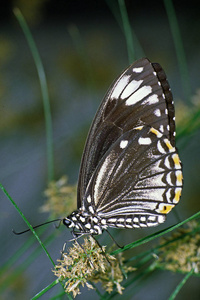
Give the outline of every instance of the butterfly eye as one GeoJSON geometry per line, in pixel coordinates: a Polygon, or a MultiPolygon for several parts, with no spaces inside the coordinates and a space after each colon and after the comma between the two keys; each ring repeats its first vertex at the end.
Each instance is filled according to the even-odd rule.
{"type": "Polygon", "coordinates": [[[67,218],[64,218],[63,220],[63,224],[68,227],[71,227],[69,226],[73,224],[73,221],[67,218]]]}

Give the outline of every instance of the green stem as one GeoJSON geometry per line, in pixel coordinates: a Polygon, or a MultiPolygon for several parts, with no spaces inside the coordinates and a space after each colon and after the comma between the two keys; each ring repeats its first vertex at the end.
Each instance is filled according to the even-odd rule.
{"type": "Polygon", "coordinates": [[[177,57],[179,65],[179,66],[180,73],[184,94],[188,102],[191,96],[191,91],[190,82],[187,65],[185,53],[183,44],[179,27],[173,3],[171,0],[164,0],[164,3],[170,26],[175,47],[177,57]]]}
{"type": "Polygon", "coordinates": [[[200,217],[200,210],[199,212],[195,214],[187,219],[175,225],[171,226],[166,229],[159,231],[156,233],[150,235],[144,238],[138,240],[132,243],[125,245],[123,248],[117,249],[109,254],[114,255],[115,255],[119,253],[124,252],[124,251],[135,247],[146,243],[151,241],[155,239],[180,227],[190,221],[199,217],[200,217]]]}
{"type": "Polygon", "coordinates": [[[188,273],[187,273],[180,283],[178,285],[174,291],[168,299],[169,300],[174,300],[181,289],[188,279],[192,276],[194,272],[193,269],[188,273]]]}
{"type": "Polygon", "coordinates": [[[32,226],[21,211],[17,205],[11,197],[6,190],[2,185],[0,182],[0,188],[3,192],[13,205],[16,209],[24,221],[32,232],[35,237],[38,241],[40,245],[46,254],[48,258],[49,258],[53,265],[54,267],[55,265],[51,257],[46,248],[35,231],[32,226]]]}
{"type": "Polygon", "coordinates": [[[126,38],[127,49],[128,53],[129,63],[132,63],[135,59],[135,53],[133,40],[131,28],[129,20],[127,11],[126,6],[124,2],[124,0],[118,0],[119,8],[120,8],[121,16],[124,30],[125,40],[126,38]]]}
{"type": "Polygon", "coordinates": [[[27,41],[34,60],[36,67],[39,79],[41,90],[43,102],[45,120],[46,134],[47,155],[48,173],[48,181],[49,181],[53,180],[54,176],[54,169],[53,148],[53,144],[52,123],[50,106],[48,90],[46,77],[43,65],[37,48],[32,35],[28,26],[22,14],[18,8],[14,8],[14,13],[23,31],[27,41]]]}

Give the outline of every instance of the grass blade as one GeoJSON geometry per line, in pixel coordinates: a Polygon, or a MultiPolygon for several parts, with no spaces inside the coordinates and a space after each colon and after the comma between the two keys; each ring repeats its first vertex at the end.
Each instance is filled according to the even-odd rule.
{"type": "Polygon", "coordinates": [[[55,265],[50,255],[44,245],[35,231],[24,215],[21,211],[17,205],[11,197],[6,190],[2,185],[0,182],[0,188],[3,192],[13,205],[20,215],[29,228],[32,232],[35,237],[46,254],[48,258],[49,258],[53,265],[54,267],[55,265]]]}
{"type": "Polygon", "coordinates": [[[164,3],[170,26],[175,47],[177,57],[179,65],[180,74],[182,82],[183,94],[186,98],[188,102],[191,97],[191,91],[190,82],[187,65],[185,52],[178,23],[176,16],[175,10],[173,4],[174,3],[170,0],[164,0],[164,3]]]}
{"type": "Polygon", "coordinates": [[[180,227],[188,222],[193,220],[199,217],[200,217],[200,210],[199,212],[195,214],[187,219],[175,225],[171,226],[166,229],[159,231],[156,233],[150,235],[144,238],[138,240],[132,243],[125,245],[123,248],[117,249],[109,254],[114,255],[115,255],[124,251],[135,247],[151,241],[155,239],[180,227]]]}
{"type": "Polygon", "coordinates": [[[186,275],[178,285],[174,291],[168,299],[169,300],[174,300],[181,289],[188,279],[192,276],[194,271],[193,270],[193,269],[188,273],[186,275]]]}
{"type": "Polygon", "coordinates": [[[129,63],[132,63],[135,59],[135,52],[134,45],[131,28],[129,20],[127,11],[126,6],[124,2],[124,0],[118,0],[119,7],[120,9],[121,15],[124,31],[124,33],[126,41],[127,46],[128,54],[129,63]]]}
{"type": "Polygon", "coordinates": [[[48,90],[47,85],[46,75],[45,74],[43,65],[37,48],[32,35],[28,26],[23,16],[18,8],[14,8],[14,13],[23,31],[31,51],[36,67],[39,79],[41,90],[43,102],[45,120],[46,132],[47,155],[48,171],[48,181],[49,181],[53,180],[54,176],[54,167],[53,150],[52,123],[50,106],[48,90]]]}

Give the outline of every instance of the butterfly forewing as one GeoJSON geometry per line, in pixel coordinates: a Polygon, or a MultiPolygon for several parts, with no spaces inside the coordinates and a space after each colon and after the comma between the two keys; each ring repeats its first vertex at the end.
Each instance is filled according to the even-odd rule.
{"type": "MultiPolygon", "coordinates": [[[[174,115],[174,109],[172,99],[172,95],[164,72],[158,64],[151,64],[148,59],[144,58],[133,64],[124,71],[113,83],[106,94],[97,112],[91,127],[86,143],[82,159],[79,177],[77,203],[79,208],[81,207],[85,198],[86,192],[89,182],[94,175],[99,166],[101,160],[107,157],[107,152],[111,152],[111,147],[115,144],[117,140],[122,139],[123,135],[138,126],[149,125],[158,130],[165,135],[174,147],[174,134],[175,130],[174,115]]],[[[133,178],[128,179],[127,175],[127,179],[130,185],[133,178]]],[[[107,162],[107,168],[112,167],[107,162]]],[[[131,153],[130,156],[133,157],[135,153],[131,153]]],[[[110,201],[107,197],[105,201],[110,201]]],[[[104,171],[107,169],[104,166],[104,171]]],[[[121,172],[126,171],[121,169],[121,172]]],[[[97,197],[95,201],[97,202],[97,197]]]]}

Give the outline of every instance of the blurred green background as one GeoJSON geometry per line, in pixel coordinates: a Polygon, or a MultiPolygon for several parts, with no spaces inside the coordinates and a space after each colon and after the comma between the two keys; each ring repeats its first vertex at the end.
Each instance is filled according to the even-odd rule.
{"type": "MultiPolygon", "coordinates": [[[[59,179],[63,174],[67,174],[72,185],[77,182],[80,160],[89,127],[100,102],[112,81],[129,65],[125,36],[114,14],[115,10],[118,6],[117,1],[88,1],[40,0],[36,1],[15,0],[11,1],[1,1],[0,6],[0,156],[0,181],[18,205],[31,224],[35,225],[45,221],[49,215],[40,213],[39,209],[44,203],[44,191],[47,185],[47,163],[45,125],[41,92],[35,65],[24,35],[12,11],[14,7],[18,7],[27,21],[33,35],[44,65],[48,83],[53,124],[55,171],[55,179],[59,179]]],[[[173,1],[180,29],[186,57],[191,93],[189,98],[186,94],[182,81],[173,39],[163,1],[125,1],[132,29],[137,37],[138,42],[135,52],[135,59],[146,56],[153,62],[159,62],[165,70],[174,96],[178,127],[180,130],[188,111],[200,106],[199,84],[200,48],[200,3],[196,1],[173,1]]],[[[29,299],[39,291],[55,279],[50,262],[43,252],[34,257],[33,252],[39,245],[33,237],[33,244],[19,256],[16,262],[2,273],[2,279],[9,278],[7,286],[2,285],[2,299],[29,299]],[[32,257],[33,263],[25,263],[32,257]]],[[[200,207],[200,175],[200,131],[190,133],[190,138],[177,140],[177,144],[184,169],[184,187],[181,204],[176,208],[181,220],[198,211],[200,207]]],[[[26,229],[26,225],[6,197],[1,193],[0,203],[1,241],[0,253],[1,265],[4,266],[13,256],[31,237],[32,233],[19,236],[12,235],[12,227],[18,231],[26,229]]],[[[168,272],[163,272],[148,278],[143,286],[132,297],[130,291],[119,299],[167,299],[182,277],[168,272]]],[[[50,233],[54,235],[54,240],[50,245],[46,245],[54,261],[59,258],[63,243],[72,237],[67,230],[56,230],[50,225],[46,233],[39,237],[44,241],[50,233]]],[[[192,277],[178,295],[177,299],[200,299],[199,279],[192,277]]],[[[142,231],[123,231],[123,239],[127,243],[156,231],[156,228],[142,231]]],[[[86,290],[76,299],[98,299],[96,292],[86,290]]],[[[56,286],[41,299],[49,299],[58,292],[60,287],[56,286]]],[[[159,230],[177,222],[172,212],[167,221],[159,230]]],[[[121,240],[120,230],[113,233],[116,239],[121,240]]],[[[104,245],[105,236],[98,240],[104,245]]]]}

